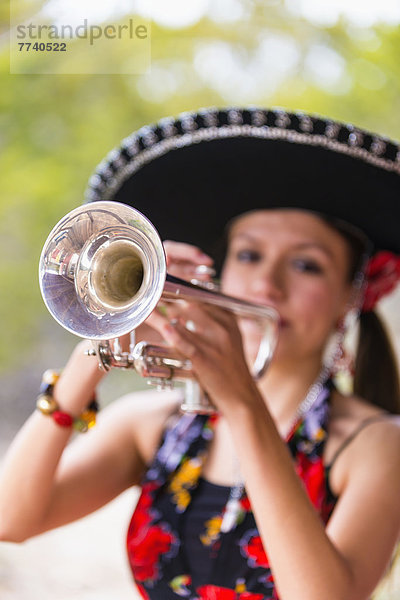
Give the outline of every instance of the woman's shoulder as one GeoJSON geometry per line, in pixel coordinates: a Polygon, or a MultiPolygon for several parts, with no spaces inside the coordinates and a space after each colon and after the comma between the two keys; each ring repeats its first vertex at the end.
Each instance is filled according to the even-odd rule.
{"type": "Polygon", "coordinates": [[[400,416],[389,413],[382,408],[372,404],[361,397],[356,395],[344,395],[337,391],[332,394],[331,411],[331,428],[333,433],[340,437],[346,438],[353,431],[368,425],[373,422],[398,426],[400,416]]]}
{"type": "Polygon", "coordinates": [[[163,419],[173,411],[179,407],[183,397],[182,391],[179,387],[175,389],[165,390],[159,391],[155,389],[143,390],[130,392],[122,396],[111,404],[119,408],[123,407],[130,416],[141,417],[145,419],[163,419]]]}
{"type": "Polygon", "coordinates": [[[335,392],[332,402],[332,412],[329,430],[329,445],[327,443],[326,462],[332,469],[332,479],[333,487],[341,488],[343,482],[348,480],[355,471],[369,471],[371,478],[373,473],[378,471],[382,473],[389,468],[400,478],[400,416],[391,414],[384,410],[371,404],[357,396],[344,396],[335,392]]]}
{"type": "Polygon", "coordinates": [[[347,444],[353,440],[364,437],[363,432],[368,433],[368,437],[374,432],[380,433],[392,431],[394,437],[400,434],[400,416],[389,413],[383,409],[368,402],[364,399],[355,395],[350,395],[346,396],[336,391],[332,396],[331,411],[331,416],[329,429],[330,439],[333,441],[332,446],[338,448],[332,453],[336,454],[343,444],[347,444]]]}

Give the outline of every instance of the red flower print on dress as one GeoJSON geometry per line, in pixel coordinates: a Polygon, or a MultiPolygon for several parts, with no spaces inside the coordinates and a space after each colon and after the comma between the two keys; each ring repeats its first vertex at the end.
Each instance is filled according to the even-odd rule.
{"type": "Polygon", "coordinates": [[[140,497],[136,506],[135,512],[129,527],[128,534],[128,541],[135,543],[136,539],[142,537],[144,531],[147,525],[149,525],[152,519],[151,512],[151,507],[153,503],[152,492],[159,486],[154,482],[149,482],[145,484],[144,483],[140,497]]]}
{"type": "Polygon", "coordinates": [[[322,460],[318,457],[316,461],[312,461],[304,454],[300,452],[297,458],[297,462],[295,467],[297,473],[302,480],[308,495],[312,503],[317,510],[320,510],[325,498],[325,472],[322,460]]]}
{"type": "Polygon", "coordinates": [[[154,481],[144,484],[143,489],[129,527],[127,539],[127,550],[130,563],[136,582],[142,582],[157,581],[160,575],[159,570],[159,561],[162,554],[168,553],[177,548],[178,543],[175,536],[169,529],[168,525],[162,523],[151,525],[155,512],[151,510],[152,502],[152,492],[159,486],[154,481]]]}
{"type": "Polygon", "coordinates": [[[240,499],[240,503],[243,511],[245,512],[249,512],[251,511],[251,507],[250,502],[246,494],[240,499]]]}
{"type": "Polygon", "coordinates": [[[400,257],[388,251],[380,251],[368,261],[365,274],[366,279],[366,283],[363,303],[361,308],[362,312],[367,312],[373,310],[376,304],[383,296],[388,294],[394,290],[400,279],[400,257]]]}
{"type": "Polygon", "coordinates": [[[260,567],[269,568],[269,562],[263,547],[260,535],[256,529],[252,529],[246,533],[246,535],[239,541],[242,555],[248,559],[248,565],[253,568],[260,567]]]}
{"type": "Polygon", "coordinates": [[[175,538],[172,533],[164,529],[162,525],[155,525],[148,528],[145,536],[140,545],[136,549],[130,545],[130,564],[136,580],[140,582],[159,580],[159,560],[161,555],[169,552],[175,540],[175,538]]]}
{"type": "Polygon", "coordinates": [[[231,589],[213,585],[205,585],[196,590],[199,600],[263,600],[265,596],[261,593],[243,592],[237,592],[231,589]]]}

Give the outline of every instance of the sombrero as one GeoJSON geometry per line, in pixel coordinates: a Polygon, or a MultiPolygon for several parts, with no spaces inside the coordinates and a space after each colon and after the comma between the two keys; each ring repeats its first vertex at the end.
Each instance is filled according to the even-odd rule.
{"type": "Polygon", "coordinates": [[[234,217],[249,210],[267,208],[291,208],[311,210],[346,222],[363,231],[373,244],[374,251],[387,250],[400,256],[400,145],[394,141],[351,125],[304,113],[250,107],[246,108],[207,109],[181,114],[175,118],[165,118],[152,125],[146,126],[131,134],[100,163],[91,177],[86,192],[86,201],[113,200],[131,205],[143,213],[156,227],[162,238],[189,242],[212,254],[227,222],[234,217]]]}

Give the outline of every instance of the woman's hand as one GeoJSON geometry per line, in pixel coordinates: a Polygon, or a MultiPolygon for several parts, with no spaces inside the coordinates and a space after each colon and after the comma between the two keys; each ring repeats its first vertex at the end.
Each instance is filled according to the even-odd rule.
{"type": "Polygon", "coordinates": [[[229,404],[236,401],[247,401],[251,395],[258,392],[248,367],[243,348],[241,335],[237,321],[233,314],[223,309],[204,304],[183,302],[177,303],[167,310],[167,315],[158,315],[155,325],[165,341],[181,355],[191,361],[193,370],[201,386],[209,395],[212,401],[222,413],[229,404]]]}
{"type": "Polygon", "coordinates": [[[186,280],[196,279],[204,281],[210,281],[213,270],[213,259],[197,247],[189,244],[167,240],[163,243],[166,255],[167,265],[167,272],[176,277],[186,280]]]}
{"type": "MultiPolygon", "coordinates": [[[[165,303],[161,311],[156,309],[146,322],[158,332],[161,338],[181,356],[190,360],[195,374],[201,386],[208,394],[219,410],[224,411],[225,400],[231,402],[243,392],[247,395],[253,393],[256,388],[249,370],[243,350],[241,335],[236,318],[229,311],[202,303],[181,301],[183,302],[165,303]]],[[[167,259],[167,270],[171,275],[188,280],[196,279],[210,282],[213,260],[196,247],[183,243],[167,241],[164,243],[167,259]]]]}
{"type": "MultiPolygon", "coordinates": [[[[167,272],[172,275],[188,281],[194,279],[202,281],[211,281],[213,261],[211,257],[203,253],[200,248],[184,243],[167,240],[164,244],[167,266],[167,272]]],[[[163,342],[163,337],[161,331],[165,323],[165,315],[168,311],[169,319],[173,318],[172,313],[175,311],[170,303],[168,310],[162,300],[146,321],[137,328],[136,333],[137,340],[145,340],[152,343],[158,344],[163,342]]],[[[122,341],[123,348],[127,349],[129,345],[129,336],[123,336],[122,341]]]]}

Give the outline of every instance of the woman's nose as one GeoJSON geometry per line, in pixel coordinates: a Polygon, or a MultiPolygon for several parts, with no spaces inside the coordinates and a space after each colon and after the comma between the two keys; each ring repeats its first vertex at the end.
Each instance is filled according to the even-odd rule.
{"type": "Polygon", "coordinates": [[[278,265],[260,265],[260,267],[252,279],[251,285],[253,293],[257,299],[265,301],[266,300],[276,300],[281,299],[284,295],[285,291],[284,278],[281,270],[278,265]]]}

